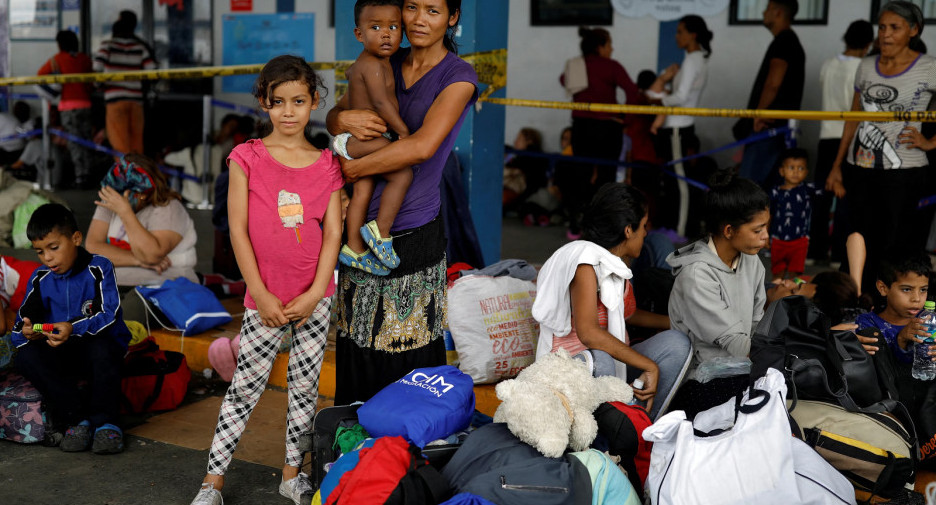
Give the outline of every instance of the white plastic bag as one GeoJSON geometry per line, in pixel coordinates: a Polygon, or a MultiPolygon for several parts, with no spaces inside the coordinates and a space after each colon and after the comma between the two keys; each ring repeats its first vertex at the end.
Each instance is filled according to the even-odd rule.
{"type": "Polygon", "coordinates": [[[653,443],[650,468],[645,488],[653,505],[740,505],[744,504],[773,505],[803,504],[826,505],[855,504],[854,489],[846,479],[812,450],[801,441],[792,437],[785,404],[786,386],[782,373],[770,368],[767,375],[756,382],[753,399],[745,392],[737,412],[735,399],[698,414],[693,422],[686,420],[684,411],[674,411],[664,416],[643,432],[644,439],[653,443]]]}
{"type": "Polygon", "coordinates": [[[448,317],[449,327],[459,359],[459,368],[471,376],[475,384],[490,383],[513,377],[535,360],[535,351],[540,327],[530,313],[537,289],[534,283],[507,276],[493,277],[478,275],[460,277],[448,291],[448,317]]]}

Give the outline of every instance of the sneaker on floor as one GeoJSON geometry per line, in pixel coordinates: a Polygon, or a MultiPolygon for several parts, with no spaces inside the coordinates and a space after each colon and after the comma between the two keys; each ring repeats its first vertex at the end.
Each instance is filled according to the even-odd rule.
{"type": "Polygon", "coordinates": [[[124,448],[123,437],[122,431],[117,426],[107,423],[97,428],[94,434],[92,448],[92,452],[96,454],[117,454],[122,452],[124,448]]]}
{"type": "Polygon", "coordinates": [[[60,431],[50,428],[48,428],[45,432],[41,445],[45,447],[59,447],[62,442],[64,438],[64,434],[60,431]]]}
{"type": "Polygon", "coordinates": [[[201,488],[196,496],[193,500],[190,505],[223,505],[223,499],[220,491],[216,490],[211,483],[202,483],[201,488]]]}
{"type": "Polygon", "coordinates": [[[82,421],[79,425],[69,427],[66,431],[64,437],[59,446],[62,451],[67,452],[81,452],[89,449],[92,442],[90,422],[86,421],[82,421]]]}
{"type": "Polygon", "coordinates": [[[295,505],[302,505],[302,502],[309,503],[311,498],[314,494],[315,490],[310,481],[307,475],[303,473],[299,473],[297,477],[281,482],[279,486],[279,494],[292,500],[295,505]],[[307,500],[302,500],[304,495],[307,500]]]}

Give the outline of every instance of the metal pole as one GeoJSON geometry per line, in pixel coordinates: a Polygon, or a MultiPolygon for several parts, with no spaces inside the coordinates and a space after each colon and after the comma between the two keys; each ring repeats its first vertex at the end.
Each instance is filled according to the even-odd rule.
{"type": "Polygon", "coordinates": [[[788,134],[787,148],[793,148],[797,147],[798,139],[798,126],[799,120],[795,119],[790,119],[788,123],[790,130],[788,134]]]}
{"type": "Polygon", "coordinates": [[[42,189],[52,191],[51,176],[51,170],[49,165],[51,148],[49,129],[50,114],[49,110],[50,104],[46,98],[41,98],[42,120],[42,155],[40,161],[40,167],[42,167],[42,172],[38,178],[37,183],[41,185],[42,189]]]}
{"type": "Polygon", "coordinates": [[[201,179],[202,179],[203,200],[197,207],[200,209],[211,209],[210,196],[210,192],[212,188],[211,181],[211,145],[210,141],[212,121],[212,99],[211,95],[204,95],[202,100],[203,104],[203,154],[203,167],[201,179]]]}

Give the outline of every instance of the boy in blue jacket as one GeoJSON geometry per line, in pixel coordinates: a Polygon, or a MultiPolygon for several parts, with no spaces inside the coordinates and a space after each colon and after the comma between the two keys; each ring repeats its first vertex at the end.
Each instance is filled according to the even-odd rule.
{"type": "Polygon", "coordinates": [[[120,453],[123,449],[123,433],[116,425],[120,394],[120,370],[131,335],[123,320],[113,265],[107,258],[88,253],[81,245],[82,237],[73,214],[61,204],[46,204],[36,209],[27,226],[27,235],[43,266],[36,269],[30,278],[26,294],[13,326],[12,341],[19,348],[15,360],[17,369],[41,392],[54,422],[67,428],[63,437],[54,435],[45,440],[67,452],[77,452],[89,449],[98,454],[120,453]],[[83,396],[77,387],[77,376],[90,379],[88,394],[83,396]],[[34,324],[45,325],[40,331],[34,330],[34,324]]]}

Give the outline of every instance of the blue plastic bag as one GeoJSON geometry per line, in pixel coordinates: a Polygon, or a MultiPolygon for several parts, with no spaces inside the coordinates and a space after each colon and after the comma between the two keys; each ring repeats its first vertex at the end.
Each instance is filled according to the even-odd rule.
{"type": "Polygon", "coordinates": [[[429,442],[449,436],[468,427],[474,413],[475,401],[472,378],[455,367],[446,365],[437,367],[416,369],[394,383],[390,384],[361,406],[357,411],[359,422],[372,437],[401,436],[421,448],[426,446],[429,442]]]}
{"type": "MultiPolygon", "coordinates": [[[[149,307],[154,307],[164,314],[169,324],[159,321],[165,326],[173,326],[177,330],[181,330],[185,336],[201,333],[210,329],[230,322],[233,318],[224,308],[213,293],[206,287],[196,284],[185,278],[180,278],[164,281],[161,286],[139,286],[135,288],[138,294],[149,307]]],[[[153,314],[159,319],[159,314],[153,314]]]]}

